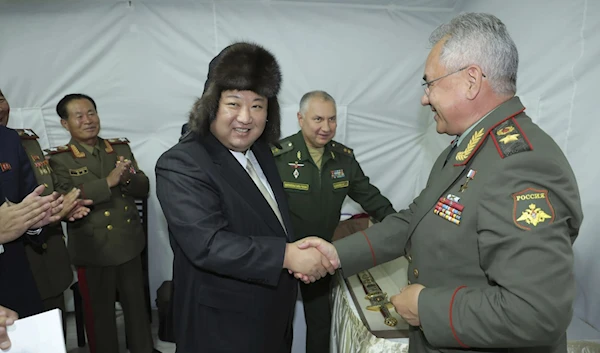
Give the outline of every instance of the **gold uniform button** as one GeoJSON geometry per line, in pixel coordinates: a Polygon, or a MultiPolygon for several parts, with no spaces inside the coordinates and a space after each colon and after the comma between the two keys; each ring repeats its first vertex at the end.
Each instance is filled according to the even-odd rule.
{"type": "Polygon", "coordinates": [[[418,268],[417,270],[416,267],[413,271],[413,275],[414,273],[415,278],[418,278],[419,274],[418,268]]]}
{"type": "Polygon", "coordinates": [[[46,243],[43,243],[42,245],[42,249],[46,250],[48,246],[46,243]]]}
{"type": "Polygon", "coordinates": [[[407,259],[410,264],[412,261],[412,257],[410,254],[406,256],[407,259]]]}
{"type": "Polygon", "coordinates": [[[128,210],[128,206],[125,206],[124,209],[126,212],[128,210]]]}
{"type": "Polygon", "coordinates": [[[107,218],[108,217],[110,216],[110,212],[109,211],[105,211],[104,214],[107,218]]]}
{"type": "Polygon", "coordinates": [[[127,219],[127,221],[125,222],[130,223],[131,221],[131,219],[127,219]]]}
{"type": "Polygon", "coordinates": [[[107,227],[108,230],[112,230],[113,228],[113,226],[109,224],[107,227]]]}

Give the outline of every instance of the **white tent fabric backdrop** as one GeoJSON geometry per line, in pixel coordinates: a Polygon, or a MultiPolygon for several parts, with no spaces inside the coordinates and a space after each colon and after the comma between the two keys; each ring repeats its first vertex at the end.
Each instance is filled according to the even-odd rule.
{"type": "MultiPolygon", "coordinates": [[[[128,137],[139,164],[151,180],[149,252],[152,299],[161,282],[171,278],[172,257],[166,224],[154,191],[154,168],[157,158],[177,141],[194,99],[202,93],[209,61],[225,46],[236,40],[247,40],[262,44],[276,54],[283,71],[283,85],[280,97],[284,137],[298,130],[295,114],[300,96],[311,89],[324,89],[337,99],[339,124],[336,139],[353,148],[365,171],[398,209],[405,208],[423,186],[434,158],[453,137],[436,135],[429,109],[420,106],[423,65],[429,49],[428,36],[436,26],[463,11],[492,12],[506,23],[520,51],[518,92],[530,116],[559,142],[570,161],[578,178],[585,215],[583,227],[575,245],[578,298],[575,305],[576,315],[600,330],[600,264],[595,255],[600,247],[597,201],[600,197],[596,184],[600,177],[598,158],[586,155],[594,149],[600,124],[594,102],[600,77],[600,17],[600,3],[587,0],[521,1],[486,2],[466,0],[386,0],[325,2],[277,0],[269,1],[20,1],[0,0],[0,86],[12,106],[10,126],[32,128],[39,136],[43,148],[67,143],[69,135],[60,125],[54,106],[66,93],[87,93],[96,100],[102,125],[101,137],[128,137]]],[[[343,211],[351,214],[361,209],[349,201],[343,211]]]]}

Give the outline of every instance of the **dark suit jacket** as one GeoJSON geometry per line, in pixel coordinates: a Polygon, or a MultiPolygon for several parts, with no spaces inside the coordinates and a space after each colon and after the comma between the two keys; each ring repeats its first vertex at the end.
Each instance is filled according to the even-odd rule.
{"type": "Polygon", "coordinates": [[[287,240],[292,236],[288,207],[280,179],[269,148],[265,143],[258,141],[251,147],[272,188],[286,227],[290,232],[287,237],[274,213],[250,177],[231,153],[213,136],[201,137],[192,132],[160,157],[156,166],[157,194],[168,224],[171,244],[174,254],[174,316],[177,353],[212,352],[282,353],[291,351],[292,320],[298,282],[282,268],[287,240]]]}
{"type": "MultiPolygon", "coordinates": [[[[38,313],[42,311],[42,303],[27,260],[23,242],[25,237],[21,237],[4,245],[4,253],[0,254],[0,284],[2,288],[0,292],[0,304],[16,311],[21,318],[38,313]]],[[[0,125],[0,166],[0,204],[5,202],[5,198],[14,203],[19,202],[37,186],[33,173],[17,132],[0,125]]]]}

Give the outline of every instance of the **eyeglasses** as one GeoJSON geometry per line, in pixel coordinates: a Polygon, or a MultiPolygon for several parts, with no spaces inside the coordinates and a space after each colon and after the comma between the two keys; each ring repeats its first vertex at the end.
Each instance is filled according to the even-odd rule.
{"type": "Polygon", "coordinates": [[[449,76],[462,71],[469,67],[470,66],[466,66],[450,73],[444,75],[429,81],[427,81],[423,83],[422,84],[423,87],[426,95],[429,96],[431,84],[435,82],[449,76]]]}
{"type": "MultiPolygon", "coordinates": [[[[431,84],[446,77],[462,71],[468,68],[470,66],[466,66],[464,67],[459,69],[455,71],[442,76],[426,82],[422,83],[422,85],[424,89],[426,95],[429,96],[431,84]]],[[[483,72],[481,77],[486,78],[486,76],[483,72]]]]}

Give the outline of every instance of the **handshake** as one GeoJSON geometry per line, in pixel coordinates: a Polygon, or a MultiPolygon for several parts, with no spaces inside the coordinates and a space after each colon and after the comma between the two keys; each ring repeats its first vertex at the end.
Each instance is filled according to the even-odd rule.
{"type": "Polygon", "coordinates": [[[322,278],[329,274],[333,275],[337,269],[341,266],[339,257],[337,251],[333,245],[321,238],[312,236],[301,239],[293,243],[288,243],[286,247],[283,267],[300,280],[307,284],[322,278]]]}

